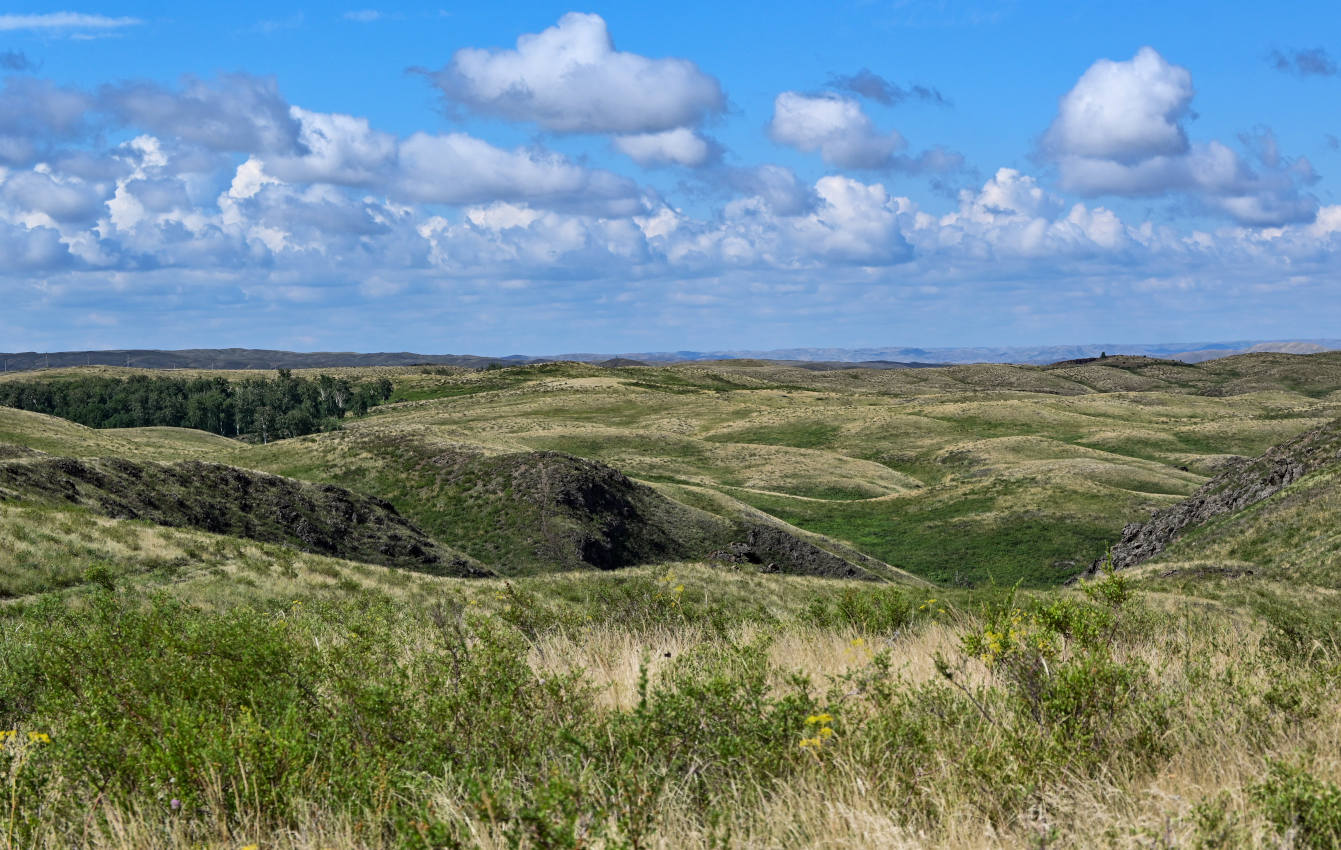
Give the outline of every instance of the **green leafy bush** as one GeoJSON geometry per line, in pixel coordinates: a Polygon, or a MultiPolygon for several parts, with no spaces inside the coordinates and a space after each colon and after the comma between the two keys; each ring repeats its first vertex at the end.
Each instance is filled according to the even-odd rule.
{"type": "Polygon", "coordinates": [[[1252,788],[1253,797],[1268,818],[1281,834],[1293,836],[1293,846],[1306,850],[1336,850],[1341,847],[1341,786],[1318,779],[1299,766],[1274,761],[1269,764],[1268,777],[1252,788]]]}
{"type": "Polygon", "coordinates": [[[876,587],[871,589],[859,588],[845,588],[838,593],[819,596],[812,601],[804,613],[803,620],[821,628],[851,628],[873,634],[892,634],[910,625],[930,608],[926,603],[917,603],[906,589],[893,587],[876,587]]]}

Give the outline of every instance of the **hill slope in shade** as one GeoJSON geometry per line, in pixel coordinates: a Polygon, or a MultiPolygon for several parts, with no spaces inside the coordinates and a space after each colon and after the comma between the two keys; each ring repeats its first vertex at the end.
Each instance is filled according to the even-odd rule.
{"type": "Polygon", "coordinates": [[[265,542],[286,544],[318,554],[442,575],[473,576],[489,574],[481,565],[434,542],[384,501],[330,485],[316,485],[219,464],[187,461],[169,464],[112,458],[86,460],[33,454],[0,463],[0,498],[35,500],[76,505],[115,519],[143,519],[161,525],[190,528],[265,542]]]}
{"type": "Polygon", "coordinates": [[[479,446],[445,444],[423,436],[420,425],[397,427],[381,419],[361,428],[256,447],[241,454],[240,461],[293,476],[328,481],[386,496],[432,534],[507,576],[565,569],[613,569],[643,563],[705,558],[717,551],[738,550],[748,561],[786,573],[871,577],[871,567],[857,565],[787,531],[775,520],[738,520],[716,515],[671,499],[608,464],[558,451],[498,451],[479,446]]]}

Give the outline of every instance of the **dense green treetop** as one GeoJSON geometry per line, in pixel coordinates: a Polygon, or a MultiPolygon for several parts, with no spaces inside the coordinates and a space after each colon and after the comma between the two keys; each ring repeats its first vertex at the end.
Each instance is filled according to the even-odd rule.
{"type": "Polygon", "coordinates": [[[259,438],[262,442],[333,429],[349,412],[359,415],[390,398],[393,384],[386,378],[362,383],[322,374],[315,379],[293,376],[289,369],[280,369],[274,379],[255,378],[233,383],[221,377],[194,378],[136,375],[124,379],[92,376],[54,381],[17,381],[0,384],[0,405],[61,417],[94,428],[164,426],[193,428],[227,436],[259,438]]]}

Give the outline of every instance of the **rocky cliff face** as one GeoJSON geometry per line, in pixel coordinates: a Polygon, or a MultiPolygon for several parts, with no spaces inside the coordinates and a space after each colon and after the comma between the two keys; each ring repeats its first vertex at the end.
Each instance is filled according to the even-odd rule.
{"type": "MultiPolygon", "coordinates": [[[[1113,566],[1120,569],[1137,565],[1152,558],[1187,530],[1219,516],[1235,512],[1268,498],[1313,471],[1341,461],[1341,420],[1337,420],[1272,448],[1259,457],[1235,463],[1214,477],[1183,502],[1155,512],[1147,522],[1128,524],[1111,553],[1113,566]]],[[[1089,574],[1095,573],[1104,563],[1102,558],[1090,566],[1089,574]]]]}

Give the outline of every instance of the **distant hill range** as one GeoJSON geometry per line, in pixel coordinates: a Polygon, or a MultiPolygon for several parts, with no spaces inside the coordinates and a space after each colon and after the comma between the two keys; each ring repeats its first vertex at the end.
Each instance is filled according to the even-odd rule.
{"type": "MultiPolygon", "coordinates": [[[[692,351],[625,353],[619,356],[649,363],[746,358],[804,363],[836,363],[848,368],[857,365],[879,368],[977,363],[1049,364],[1062,361],[1094,358],[1103,355],[1136,355],[1177,360],[1192,363],[1245,353],[1274,352],[1305,354],[1341,349],[1341,339],[1310,339],[1304,340],[1269,341],[1251,340],[1246,341],[1136,344],[1111,343],[1026,347],[915,348],[905,347],[847,349],[833,348],[797,348],[750,351],[732,350],[702,352],[692,351]]],[[[591,362],[604,359],[611,355],[566,354],[554,359],[577,360],[591,362]]]]}
{"type": "Polygon", "coordinates": [[[150,350],[104,350],[96,351],[0,353],[0,364],[9,372],[39,369],[92,365],[118,366],[151,369],[188,369],[258,370],[380,366],[438,365],[483,369],[493,364],[512,365],[554,359],[521,356],[491,357],[468,355],[433,355],[404,352],[360,353],[354,352],[299,352],[253,349],[229,348],[223,349],[150,350]]]}
{"type": "Polygon", "coordinates": [[[1122,354],[1181,360],[1192,363],[1252,352],[1314,353],[1341,349],[1340,339],[1313,339],[1309,340],[1205,342],[1152,344],[1093,344],[1029,347],[899,348],[811,348],[623,353],[569,353],[547,356],[508,355],[424,354],[409,352],[300,352],[254,349],[116,350],[0,353],[0,367],[6,372],[90,365],[118,366],[152,369],[255,369],[435,365],[477,369],[563,360],[587,362],[609,367],[733,359],[757,359],[790,364],[809,369],[868,368],[891,369],[974,363],[1046,364],[1122,354]]]}

